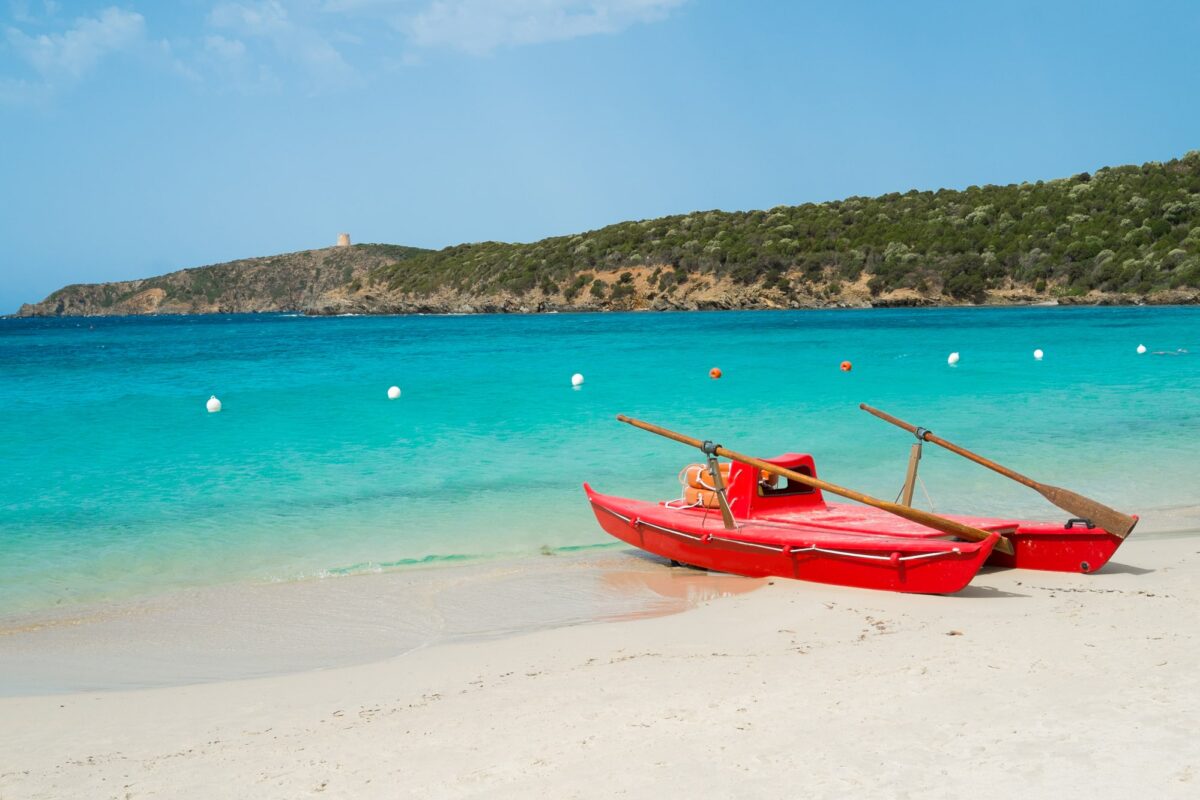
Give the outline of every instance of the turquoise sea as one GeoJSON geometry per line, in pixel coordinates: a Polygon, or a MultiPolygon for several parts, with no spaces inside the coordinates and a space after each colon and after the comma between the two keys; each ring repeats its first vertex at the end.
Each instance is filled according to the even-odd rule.
{"type": "MultiPolygon", "coordinates": [[[[677,496],[676,472],[697,454],[614,421],[623,412],[756,454],[812,451],[821,476],[892,500],[901,482],[911,437],[857,410],[864,400],[1034,476],[1146,516],[1148,530],[1195,527],[1200,461],[1200,308],[1028,308],[504,316],[311,318],[277,315],[0,321],[0,406],[6,419],[0,445],[0,616],[214,585],[285,581],[615,545],[598,529],[579,486],[586,480],[602,491],[647,498],[677,496]],[[207,414],[204,402],[215,393],[225,410],[207,414]],[[574,390],[569,378],[578,371],[587,381],[574,390]],[[390,385],[402,387],[401,399],[387,400],[390,385]]],[[[1062,514],[1028,491],[930,446],[921,470],[936,510],[1063,518],[1062,514]]]]}

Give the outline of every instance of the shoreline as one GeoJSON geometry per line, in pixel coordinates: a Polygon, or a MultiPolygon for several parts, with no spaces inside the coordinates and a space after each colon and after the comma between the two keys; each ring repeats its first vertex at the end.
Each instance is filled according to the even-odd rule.
{"type": "Polygon", "coordinates": [[[680,613],[711,597],[752,591],[764,584],[761,580],[668,567],[662,559],[615,544],[598,552],[481,559],[470,564],[429,566],[271,582],[235,582],[0,617],[0,697],[156,688],[280,676],[373,662],[448,643],[519,635],[534,631],[680,613]]]}
{"type": "Polygon", "coordinates": [[[24,314],[17,312],[0,315],[0,319],[53,319],[70,320],[119,319],[149,317],[288,316],[311,318],[438,316],[443,317],[480,316],[530,316],[564,314],[683,313],[754,311],[849,311],[894,310],[908,311],[957,309],[1060,308],[1193,308],[1200,304],[1200,292],[1190,301],[1181,302],[1175,297],[1169,302],[1159,302],[1150,297],[1128,298],[1047,297],[1038,299],[1004,302],[881,302],[780,305],[772,304],[726,305],[705,305],[697,307],[614,307],[559,305],[548,305],[543,308],[531,308],[519,303],[509,306],[502,304],[487,305],[483,310],[462,310],[455,308],[433,311],[418,303],[410,310],[363,311],[321,310],[298,308],[222,311],[164,310],[142,313],[108,314],[24,314]]]}
{"type": "MultiPolygon", "coordinates": [[[[454,642],[516,636],[542,630],[683,613],[715,597],[756,591],[768,580],[671,567],[662,559],[615,541],[601,546],[535,555],[483,557],[465,563],[408,565],[398,568],[270,581],[233,581],[0,615],[0,698],[77,692],[134,690],[280,676],[368,663],[454,642]],[[300,635],[310,636],[312,644],[296,646],[300,635]],[[88,653],[86,666],[76,657],[88,653]],[[553,604],[537,602],[549,596],[553,604]]],[[[1131,541],[1155,542],[1200,537],[1200,507],[1183,505],[1145,512],[1131,541]]]]}
{"type": "Polygon", "coordinates": [[[0,736],[0,793],[32,797],[88,796],[279,797],[327,791],[336,796],[648,796],[651,782],[670,781],[674,791],[724,796],[735,792],[779,796],[803,784],[807,796],[876,795],[1010,797],[1015,786],[1039,796],[1093,791],[1188,798],[1200,777],[1200,749],[1188,727],[1200,708],[1200,680],[1192,668],[1200,634],[1200,544],[1195,534],[1130,539],[1107,568],[1092,575],[990,569],[956,597],[901,595],[774,579],[746,594],[704,602],[687,613],[438,645],[372,663],[265,678],[142,690],[0,698],[0,713],[10,722],[0,736]]]}

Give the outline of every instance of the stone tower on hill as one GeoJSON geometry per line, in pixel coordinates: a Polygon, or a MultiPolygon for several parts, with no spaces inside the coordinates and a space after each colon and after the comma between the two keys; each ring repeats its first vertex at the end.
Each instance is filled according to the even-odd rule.
{"type": "Polygon", "coordinates": [[[348,247],[351,245],[350,236],[348,233],[339,233],[337,239],[337,247],[348,247]]]}

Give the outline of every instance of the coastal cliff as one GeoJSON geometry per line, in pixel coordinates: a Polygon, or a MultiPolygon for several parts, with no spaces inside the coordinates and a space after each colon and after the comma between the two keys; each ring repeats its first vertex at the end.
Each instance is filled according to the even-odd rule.
{"type": "Polygon", "coordinates": [[[917,191],[744,212],[711,211],[615,224],[602,229],[525,244],[489,242],[459,245],[436,251],[390,245],[356,245],[230,262],[142,280],[63,287],[39,303],[22,305],[20,316],[293,311],[318,314],[537,312],[559,310],[664,310],[910,306],[965,304],[1175,304],[1200,302],[1200,150],[1179,159],[1103,169],[1051,181],[933,191],[917,191]]]}
{"type": "Polygon", "coordinates": [[[71,285],[56,291],[39,303],[22,305],[17,316],[97,316],[151,314],[182,314],[302,311],[320,302],[329,293],[367,276],[370,270],[395,263],[423,251],[394,245],[365,244],[348,247],[335,247],[241,260],[178,271],[152,278],[108,283],[71,285]]]}

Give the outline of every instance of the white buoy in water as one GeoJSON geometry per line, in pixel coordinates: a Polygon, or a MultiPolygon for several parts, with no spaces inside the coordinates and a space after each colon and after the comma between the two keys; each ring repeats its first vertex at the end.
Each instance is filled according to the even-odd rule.
{"type": "Polygon", "coordinates": [[[1044,355],[1043,350],[1039,348],[1033,351],[1033,357],[1037,360],[1042,360],[1044,355]]]}
{"type": "Polygon", "coordinates": [[[1148,350],[1143,344],[1139,344],[1136,349],[1137,354],[1143,354],[1148,350]]]}
{"type": "Polygon", "coordinates": [[[214,395],[210,397],[206,403],[206,408],[209,413],[216,413],[221,411],[222,407],[221,401],[214,395]]]}
{"type": "Polygon", "coordinates": [[[571,378],[571,385],[574,387],[580,387],[584,382],[584,376],[580,373],[574,373],[571,378]]]}
{"type": "Polygon", "coordinates": [[[387,395],[388,399],[392,400],[399,399],[401,395],[401,389],[397,386],[391,386],[387,391],[387,395]]]}
{"type": "Polygon", "coordinates": [[[958,362],[960,357],[958,352],[952,352],[947,359],[947,363],[952,366],[956,365],[958,362]]]}

